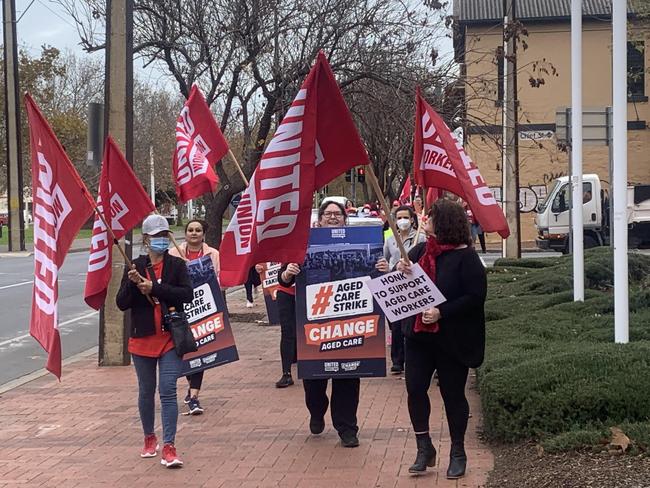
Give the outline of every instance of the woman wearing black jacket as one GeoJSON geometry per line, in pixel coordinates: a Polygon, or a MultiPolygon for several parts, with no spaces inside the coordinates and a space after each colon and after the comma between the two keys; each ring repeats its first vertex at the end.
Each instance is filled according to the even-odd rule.
{"type": "MultiPolygon", "coordinates": [[[[333,425],[337,431],[344,447],[352,448],[359,446],[357,416],[360,388],[360,378],[332,378],[331,413],[333,425]]],[[[328,379],[304,379],[305,401],[311,416],[309,425],[311,433],[315,435],[322,433],[325,427],[324,417],[330,402],[326,394],[328,379]]],[[[319,209],[318,216],[318,227],[343,227],[346,222],[346,213],[343,205],[327,200],[319,209]]],[[[279,284],[285,287],[290,287],[294,285],[296,275],[300,273],[302,267],[297,263],[287,263],[282,266],[278,275],[279,284]]],[[[289,326],[295,327],[295,299],[279,302],[279,312],[281,319],[287,321],[289,326]]]]}
{"type": "MultiPolygon", "coordinates": [[[[450,462],[446,478],[455,479],[465,475],[467,458],[464,448],[464,439],[470,410],[464,393],[469,369],[479,367],[483,362],[485,343],[484,303],[487,291],[486,273],[480,258],[473,248],[468,220],[462,207],[454,201],[442,199],[436,202],[431,208],[425,230],[429,236],[426,243],[419,244],[409,252],[410,262],[420,264],[446,298],[445,302],[418,315],[404,320],[402,324],[405,337],[406,381],[410,417],[415,432],[418,451],[415,463],[408,469],[412,473],[420,473],[435,465],[436,453],[429,434],[430,405],[428,391],[434,371],[438,372],[440,390],[445,408],[451,440],[450,462]]],[[[409,273],[411,264],[400,261],[396,268],[409,273]]]]}
{"type": "Polygon", "coordinates": [[[132,356],[138,380],[139,389],[138,406],[144,434],[144,446],[140,454],[142,458],[156,457],[159,446],[154,430],[155,407],[156,369],[159,373],[159,387],[164,446],[160,463],[169,468],[182,466],[182,462],[178,457],[174,446],[178,414],[177,395],[177,379],[181,373],[182,359],[176,354],[170,333],[163,329],[161,302],[182,312],[184,303],[190,302],[193,297],[193,291],[185,263],[181,258],[170,256],[167,250],[169,243],[169,227],[165,218],[159,215],[151,215],[145,219],[142,226],[143,244],[148,253],[135,259],[131,269],[126,268],[116,299],[117,307],[124,311],[129,310],[131,327],[128,349],[132,356]]]}

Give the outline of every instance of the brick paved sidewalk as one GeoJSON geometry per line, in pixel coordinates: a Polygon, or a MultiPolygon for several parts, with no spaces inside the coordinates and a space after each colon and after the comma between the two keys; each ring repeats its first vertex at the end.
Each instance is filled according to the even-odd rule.
{"type": "MultiPolygon", "coordinates": [[[[206,372],[200,399],[206,413],[201,416],[180,416],[176,444],[185,465],[181,470],[167,470],[159,464],[159,458],[139,459],[142,437],[138,414],[136,378],[132,367],[98,368],[94,359],[85,359],[65,367],[61,384],[49,375],[0,395],[0,486],[75,487],[282,487],[478,487],[483,486],[493,463],[491,452],[477,440],[476,430],[480,422],[479,400],[473,389],[469,390],[471,417],[466,443],[469,461],[467,477],[456,482],[445,480],[449,449],[449,438],[439,393],[435,387],[431,388],[432,410],[432,433],[439,456],[438,465],[421,477],[410,477],[407,470],[415,457],[415,443],[408,416],[404,378],[392,376],[362,381],[359,410],[360,448],[342,449],[328,413],[325,432],[319,436],[309,435],[308,415],[300,382],[288,389],[275,389],[274,382],[280,377],[279,352],[279,327],[268,327],[236,321],[233,325],[241,360],[206,372]]],[[[230,313],[241,314],[252,311],[242,307],[243,297],[239,292],[229,296],[230,313]]],[[[179,382],[179,409],[184,412],[185,379],[179,382]]],[[[262,313],[264,303],[259,300],[252,312],[262,313]]],[[[161,437],[160,417],[157,413],[156,431],[161,437]]]]}

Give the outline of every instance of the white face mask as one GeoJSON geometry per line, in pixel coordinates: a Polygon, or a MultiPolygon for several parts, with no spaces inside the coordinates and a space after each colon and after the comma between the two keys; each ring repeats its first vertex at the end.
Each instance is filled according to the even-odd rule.
{"type": "Polygon", "coordinates": [[[399,229],[404,231],[408,229],[412,226],[411,225],[410,219],[404,218],[402,218],[397,220],[397,225],[399,229]]]}

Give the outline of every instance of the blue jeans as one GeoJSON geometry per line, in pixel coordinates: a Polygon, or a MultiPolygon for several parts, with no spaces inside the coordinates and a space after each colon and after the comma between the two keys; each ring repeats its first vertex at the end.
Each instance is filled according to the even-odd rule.
{"type": "Polygon", "coordinates": [[[174,443],[177,427],[178,412],[177,397],[177,380],[181,372],[182,358],[177,355],[174,349],[157,358],[146,357],[133,354],[132,357],[138,379],[139,390],[138,403],[139,412],[143,429],[145,435],[154,434],[155,408],[156,368],[158,364],[159,391],[161,406],[161,413],[164,443],[174,443]]]}

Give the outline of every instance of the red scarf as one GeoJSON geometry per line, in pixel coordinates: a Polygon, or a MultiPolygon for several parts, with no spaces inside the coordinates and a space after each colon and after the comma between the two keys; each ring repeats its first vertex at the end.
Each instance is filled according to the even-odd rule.
{"type": "MultiPolygon", "coordinates": [[[[431,279],[435,284],[436,278],[436,257],[445,252],[456,248],[456,245],[446,244],[440,245],[435,238],[436,237],[430,236],[427,241],[424,253],[418,262],[424,271],[431,279]]],[[[432,324],[424,324],[422,321],[422,314],[418,314],[415,321],[414,332],[422,332],[437,333],[439,330],[439,325],[437,322],[432,324]]]]}

